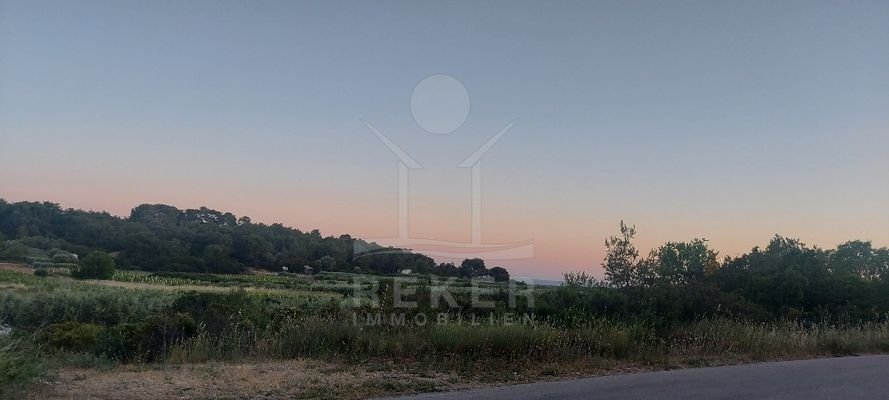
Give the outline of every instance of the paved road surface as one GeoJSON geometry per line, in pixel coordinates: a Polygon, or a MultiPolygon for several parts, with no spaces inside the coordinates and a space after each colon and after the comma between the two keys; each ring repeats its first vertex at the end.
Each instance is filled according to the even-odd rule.
{"type": "Polygon", "coordinates": [[[739,399],[806,400],[889,399],[889,355],[836,358],[723,367],[677,370],[508,386],[459,392],[439,393],[399,398],[400,400],[411,399],[436,400],[473,400],[496,399],[521,400],[563,399],[618,400],[641,399],[675,400],[680,399],[739,399]]]}

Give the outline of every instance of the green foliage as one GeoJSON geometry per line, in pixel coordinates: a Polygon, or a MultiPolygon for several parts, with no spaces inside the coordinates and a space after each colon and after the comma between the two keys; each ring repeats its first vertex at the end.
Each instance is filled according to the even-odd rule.
{"type": "Polygon", "coordinates": [[[4,242],[0,242],[0,260],[16,261],[20,261],[25,260],[26,253],[27,251],[27,247],[20,243],[16,241],[6,241],[4,242]]]}
{"type": "Polygon", "coordinates": [[[22,397],[22,393],[32,382],[46,374],[46,367],[40,360],[36,351],[28,343],[17,340],[13,340],[0,336],[0,398],[9,399],[22,397]]]}
{"type": "Polygon", "coordinates": [[[635,226],[629,227],[622,220],[620,223],[620,235],[611,237],[606,240],[606,253],[603,265],[605,272],[606,280],[612,285],[616,287],[626,287],[638,284],[641,279],[638,266],[639,260],[638,261],[639,254],[632,242],[636,232],[635,226]]]}
{"type": "Polygon", "coordinates": [[[684,286],[694,282],[701,282],[706,275],[715,271],[720,267],[717,258],[717,253],[707,247],[706,240],[696,239],[690,242],[669,242],[650,254],[650,258],[654,264],[655,274],[663,283],[680,286],[684,286]]]}
{"type": "Polygon", "coordinates": [[[266,325],[271,317],[256,297],[249,296],[244,292],[237,292],[229,294],[203,293],[192,292],[182,296],[173,303],[171,310],[181,314],[190,316],[211,332],[221,331],[232,325],[249,326],[266,325]]]}
{"type": "Polygon", "coordinates": [[[602,286],[603,284],[591,274],[584,271],[571,271],[563,274],[563,286],[579,288],[589,288],[602,286]]]}
{"type": "Polygon", "coordinates": [[[44,331],[44,341],[52,347],[65,350],[88,352],[94,352],[105,330],[104,326],[88,323],[83,323],[75,321],[69,321],[65,322],[52,324],[46,327],[44,331]]]}
{"type": "Polygon", "coordinates": [[[162,358],[168,349],[185,341],[195,336],[199,327],[189,315],[179,313],[167,314],[156,314],[142,323],[127,323],[115,325],[108,328],[96,353],[114,360],[135,361],[154,361],[162,358]]]}
{"type": "Polygon", "coordinates": [[[489,272],[496,282],[509,282],[510,278],[509,272],[504,268],[499,266],[497,266],[490,269],[489,272]]]}
{"type": "Polygon", "coordinates": [[[199,328],[190,316],[181,313],[152,315],[145,321],[134,323],[124,323],[108,326],[73,321],[51,324],[42,330],[39,340],[54,349],[80,353],[88,353],[114,360],[131,361],[152,361],[161,358],[166,350],[194,336],[199,328]]]}
{"type": "Polygon", "coordinates": [[[885,248],[874,248],[870,242],[858,241],[850,241],[840,245],[833,251],[828,254],[831,272],[838,275],[845,275],[851,278],[859,278],[869,281],[885,280],[889,279],[889,249],[885,248]]]}
{"type": "MultiPolygon", "coordinates": [[[[45,250],[60,250],[71,253],[85,254],[93,250],[119,253],[118,261],[122,266],[153,271],[240,273],[249,268],[260,268],[272,271],[281,271],[281,267],[288,267],[292,271],[301,271],[304,266],[319,262],[321,271],[360,271],[388,274],[407,268],[419,273],[432,273],[436,268],[435,262],[427,256],[400,249],[385,247],[346,235],[325,238],[316,230],[305,232],[278,224],[270,225],[255,223],[248,217],[238,218],[232,214],[205,208],[181,210],[164,204],[145,204],[135,207],[128,218],[119,218],[109,214],[70,209],[64,210],[57,204],[32,202],[4,203],[0,210],[0,236],[17,239],[10,245],[0,245],[0,259],[51,262],[51,253],[29,255],[22,246],[45,250]]],[[[66,263],[73,263],[70,258],[60,259],[66,263]]]]}
{"type": "MultiPolygon", "coordinates": [[[[268,359],[323,356],[349,360],[383,358],[437,362],[450,360],[518,362],[529,359],[552,362],[602,358],[641,362],[678,355],[773,358],[875,351],[889,347],[889,325],[877,314],[872,322],[789,321],[774,317],[767,310],[705,282],[690,282],[683,287],[662,282],[649,286],[619,288],[571,284],[558,288],[538,288],[534,309],[522,302],[516,310],[505,309],[504,285],[489,283],[496,306],[494,310],[469,309],[469,293],[454,292],[460,308],[449,311],[450,323],[410,324],[420,312],[434,319],[437,311],[423,300],[415,310],[405,310],[405,324],[356,324],[356,314],[399,310],[325,302],[308,303],[239,290],[228,293],[134,291],[57,278],[39,279],[22,274],[28,288],[0,291],[0,317],[20,332],[36,332],[35,341],[53,352],[78,353],[125,362],[193,362],[209,360],[268,359]],[[524,321],[524,313],[535,315],[524,321]],[[516,315],[510,321],[507,311],[516,315]]],[[[397,277],[389,277],[380,286],[380,299],[386,302],[397,277]]],[[[315,277],[326,285],[348,277],[343,273],[326,273],[315,277]]],[[[414,283],[419,293],[427,293],[429,279],[420,278],[414,283]]],[[[193,284],[209,284],[203,275],[192,274],[193,284]]],[[[777,245],[775,252],[792,255],[797,253],[777,245]]],[[[235,278],[207,274],[206,279],[235,278]]],[[[263,279],[261,275],[242,279],[263,279]]]]}
{"type": "Polygon", "coordinates": [[[115,262],[113,257],[107,253],[95,251],[86,256],[80,263],[79,267],[72,272],[72,276],[81,279],[100,279],[109,280],[113,278],[115,269],[115,262]]]}
{"type": "Polygon", "coordinates": [[[889,283],[884,280],[889,267],[889,248],[874,249],[869,242],[848,242],[833,250],[810,248],[798,240],[775,236],[765,250],[756,248],[741,256],[718,262],[716,252],[708,248],[706,240],[696,239],[690,242],[670,242],[651,252],[647,258],[640,258],[632,242],[636,230],[620,222],[621,235],[610,238],[606,243],[605,271],[607,285],[635,297],[626,305],[632,312],[655,320],[660,324],[719,315],[762,320],[783,318],[817,320],[843,318],[870,320],[889,311],[889,283]]]}
{"type": "MultiPolygon", "coordinates": [[[[430,274],[471,277],[490,275],[500,282],[508,281],[508,271],[499,267],[487,269],[481,259],[465,260],[459,267],[405,251],[375,246],[347,236],[328,237],[274,225],[255,224],[248,219],[207,209],[183,210],[161,205],[138,206],[127,219],[61,208],[48,203],[5,203],[0,209],[0,233],[15,240],[2,246],[51,267],[52,258],[64,252],[87,254],[86,248],[119,251],[118,261],[156,271],[113,271],[115,259],[105,253],[90,253],[75,271],[80,276],[91,269],[111,272],[117,281],[140,283],[137,289],[116,288],[54,276],[44,278],[0,270],[0,320],[53,351],[84,353],[126,362],[322,356],[365,360],[371,357],[441,360],[582,360],[599,357],[640,360],[683,354],[773,358],[887,350],[889,346],[889,250],[854,240],[831,250],[811,248],[797,240],[776,236],[765,249],[754,248],[749,253],[719,261],[704,239],[667,243],[641,258],[633,243],[636,229],[621,222],[619,234],[606,240],[605,283],[585,273],[566,273],[564,287],[536,288],[534,308],[521,299],[516,309],[510,309],[504,283],[482,283],[494,303],[494,309],[472,309],[469,279],[458,279],[451,288],[457,307],[430,304],[430,274]],[[377,289],[355,303],[329,292],[352,294],[352,269],[396,275],[400,269],[414,269],[418,308],[405,311],[407,320],[423,313],[433,318],[437,312],[465,320],[493,318],[497,322],[412,325],[356,325],[352,315],[391,310],[395,277],[384,277],[377,289]],[[318,260],[319,272],[314,276],[258,274],[228,275],[208,272],[239,272],[250,266],[279,271],[281,266],[301,267],[318,260]],[[535,315],[532,323],[510,323],[500,320],[509,313],[535,315]],[[376,293],[384,307],[372,308],[370,299],[376,293]],[[187,292],[192,286],[207,286],[207,293],[187,292]],[[163,290],[145,290],[143,284],[166,286],[163,290]],[[282,289],[264,293],[256,288],[282,289]],[[315,291],[307,297],[296,294],[315,291]]],[[[0,365],[22,354],[14,345],[0,352],[0,365]]]]}
{"type": "Polygon", "coordinates": [[[484,260],[477,258],[471,259],[466,259],[461,263],[460,270],[460,276],[462,277],[469,278],[483,275],[486,271],[484,260]]]}
{"type": "Polygon", "coordinates": [[[12,276],[27,278],[23,280],[1,279],[5,282],[16,282],[27,285],[38,285],[39,290],[35,289],[22,291],[0,291],[0,319],[11,326],[28,330],[35,330],[47,325],[69,321],[76,321],[106,326],[129,322],[141,322],[169,306],[178,295],[166,292],[136,291],[82,284],[78,286],[53,286],[51,281],[58,278],[43,279],[11,272],[6,273],[12,276]]]}
{"type": "Polygon", "coordinates": [[[323,271],[332,271],[336,269],[336,261],[332,256],[326,255],[315,261],[312,265],[313,265],[315,269],[315,273],[323,271]]]}

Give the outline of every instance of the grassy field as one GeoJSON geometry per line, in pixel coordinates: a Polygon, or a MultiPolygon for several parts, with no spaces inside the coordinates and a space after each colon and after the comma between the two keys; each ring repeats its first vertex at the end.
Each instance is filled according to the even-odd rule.
{"type": "Polygon", "coordinates": [[[633,371],[889,351],[889,324],[882,322],[848,324],[778,321],[769,323],[719,318],[664,325],[642,320],[622,320],[581,313],[566,319],[548,313],[547,295],[564,288],[535,288],[536,307],[524,303],[509,309],[505,284],[483,283],[495,307],[481,310],[469,307],[469,282],[454,282],[457,307],[435,306],[421,300],[429,289],[429,277],[420,277],[404,287],[416,291],[419,305],[405,310],[392,306],[393,278],[326,273],[313,276],[277,275],[153,274],[119,270],[111,281],[73,280],[60,271],[45,277],[35,276],[29,266],[0,263],[0,362],[3,397],[148,399],[153,398],[356,398],[388,394],[448,390],[486,385],[633,371]],[[381,281],[370,293],[376,300],[353,294],[354,281],[381,281]]]}

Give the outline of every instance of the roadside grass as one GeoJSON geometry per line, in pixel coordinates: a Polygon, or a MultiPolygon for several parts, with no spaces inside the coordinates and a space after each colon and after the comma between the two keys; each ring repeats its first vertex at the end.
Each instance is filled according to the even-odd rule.
{"type": "Polygon", "coordinates": [[[825,324],[805,325],[792,322],[757,324],[725,319],[705,320],[678,326],[666,336],[657,336],[652,328],[643,324],[630,324],[601,319],[577,328],[565,328],[542,324],[534,326],[514,325],[469,326],[465,325],[435,325],[403,328],[355,326],[345,319],[312,316],[303,319],[293,320],[279,329],[263,330],[236,329],[212,334],[204,333],[172,347],[166,361],[174,363],[194,363],[243,359],[278,360],[302,357],[318,357],[358,361],[371,358],[379,358],[440,363],[458,359],[474,361],[485,360],[514,361],[532,359],[539,363],[598,360],[616,360],[644,366],[668,367],[672,364],[712,364],[709,360],[756,361],[877,353],[889,350],[889,322],[844,327],[825,324]]]}

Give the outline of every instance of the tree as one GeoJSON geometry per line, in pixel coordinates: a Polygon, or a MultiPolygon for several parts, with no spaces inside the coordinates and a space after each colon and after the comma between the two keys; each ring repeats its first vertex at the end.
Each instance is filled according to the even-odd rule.
{"type": "MultiPolygon", "coordinates": [[[[145,204],[135,207],[126,219],[104,213],[60,208],[58,204],[34,202],[9,203],[0,198],[0,237],[17,240],[21,245],[46,250],[54,248],[84,254],[93,249],[119,253],[115,262],[151,271],[238,273],[249,267],[278,271],[282,266],[301,267],[327,256],[333,257],[335,270],[349,271],[356,267],[371,273],[394,273],[401,267],[424,273],[435,270],[435,260],[424,255],[367,242],[347,235],[325,237],[317,230],[305,232],[279,224],[268,225],[254,222],[248,217],[238,217],[230,213],[202,207],[183,210],[164,204],[145,204]]],[[[5,258],[23,259],[22,248],[14,245],[5,258]]],[[[8,248],[3,244],[0,248],[0,259],[8,248]]]]}
{"type": "Polygon", "coordinates": [[[637,283],[638,277],[636,276],[638,259],[639,254],[632,242],[636,232],[635,226],[629,228],[622,220],[620,223],[620,236],[612,236],[606,240],[606,255],[603,264],[606,279],[611,286],[620,287],[627,287],[632,286],[637,283]]]}
{"type": "Polygon", "coordinates": [[[847,274],[867,280],[872,281],[879,280],[889,274],[889,253],[886,248],[882,248],[874,249],[870,241],[850,241],[838,246],[829,256],[829,267],[832,273],[838,275],[847,274]]]}
{"type": "Polygon", "coordinates": [[[485,265],[484,260],[477,258],[471,259],[466,259],[461,263],[460,270],[460,274],[462,277],[469,278],[478,276],[482,275],[487,271],[485,265]]]}
{"type": "Polygon", "coordinates": [[[99,251],[94,251],[83,258],[79,265],[72,273],[73,276],[80,279],[112,279],[115,269],[115,262],[113,257],[107,253],[99,251]]]}
{"type": "Polygon", "coordinates": [[[441,263],[434,267],[434,274],[444,276],[454,277],[459,276],[459,268],[450,262],[445,263],[441,263]]]}
{"type": "Polygon", "coordinates": [[[501,266],[497,266],[490,269],[489,272],[493,277],[495,282],[509,282],[510,278],[509,272],[501,266]]]}
{"type": "Polygon", "coordinates": [[[658,281],[674,285],[683,286],[693,282],[702,281],[706,275],[715,271],[719,266],[716,252],[708,248],[706,240],[702,239],[695,239],[690,242],[669,242],[662,246],[656,251],[651,256],[658,281]]]}
{"type": "Polygon", "coordinates": [[[571,271],[563,274],[563,281],[562,286],[581,288],[585,288],[598,287],[603,285],[592,275],[584,271],[571,271]]]}
{"type": "Polygon", "coordinates": [[[0,242],[0,259],[5,260],[15,261],[24,260],[27,251],[27,247],[16,241],[8,241],[6,242],[0,242]]]}
{"type": "Polygon", "coordinates": [[[330,256],[325,255],[319,259],[314,262],[315,272],[330,271],[334,270],[336,266],[336,262],[334,258],[330,256]]]}

